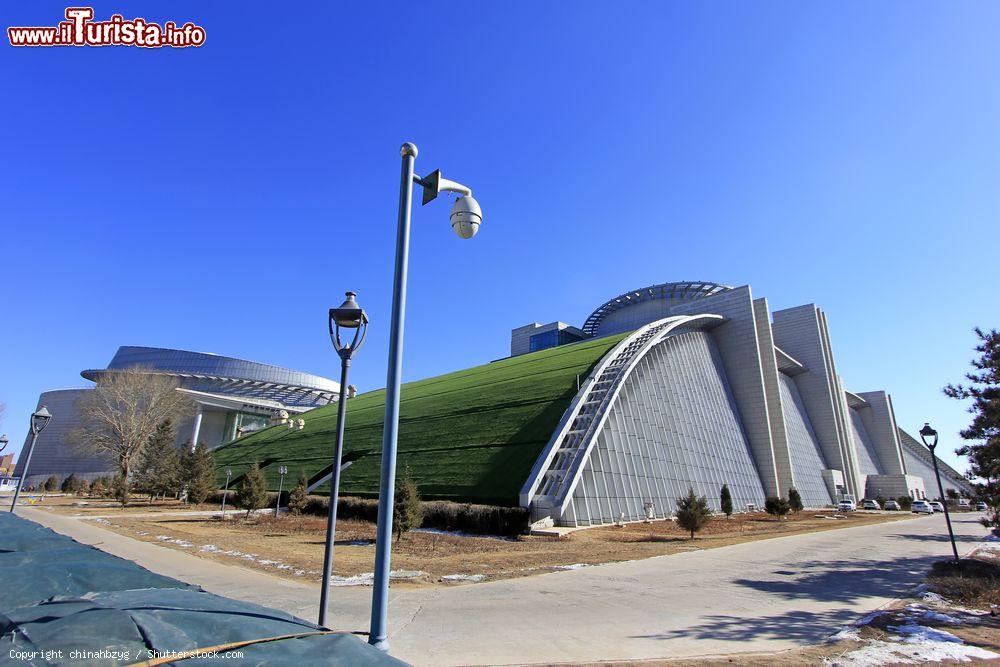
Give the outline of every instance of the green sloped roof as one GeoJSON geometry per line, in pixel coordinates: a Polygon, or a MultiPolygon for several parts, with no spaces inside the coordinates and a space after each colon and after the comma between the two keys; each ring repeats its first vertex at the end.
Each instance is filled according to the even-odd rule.
{"type": "MultiPolygon", "coordinates": [[[[517,506],[519,490],[577,390],[577,378],[584,379],[596,363],[627,333],[549,349],[402,385],[397,471],[408,467],[424,498],[489,504],[517,506]]],[[[333,404],[301,414],[306,424],[301,432],[279,426],[267,428],[221,447],[214,453],[219,471],[232,467],[234,479],[255,461],[260,462],[272,490],[277,490],[279,464],[288,466],[287,490],[303,470],[310,477],[331,466],[335,433],[337,405],[333,404]]],[[[374,497],[378,495],[385,389],[360,395],[348,401],[344,457],[354,462],[343,471],[341,494],[374,497]]]]}

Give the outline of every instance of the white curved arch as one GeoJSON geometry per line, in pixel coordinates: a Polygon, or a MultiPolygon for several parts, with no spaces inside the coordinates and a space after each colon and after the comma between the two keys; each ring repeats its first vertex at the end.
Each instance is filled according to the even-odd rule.
{"type": "Polygon", "coordinates": [[[585,464],[624,382],[641,359],[657,344],[679,327],[693,325],[699,328],[711,328],[726,321],[721,315],[701,314],[689,316],[673,316],[652,322],[636,330],[608,352],[589,376],[564,414],[549,443],[536,462],[520,493],[521,505],[531,507],[533,521],[549,513],[559,516],[571,501],[585,464]]]}

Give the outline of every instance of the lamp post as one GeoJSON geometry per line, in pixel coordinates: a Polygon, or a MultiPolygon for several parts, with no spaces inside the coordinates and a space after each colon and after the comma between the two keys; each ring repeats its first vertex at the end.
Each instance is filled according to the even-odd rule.
{"type": "Polygon", "coordinates": [[[465,239],[475,236],[482,222],[482,211],[469,188],[459,183],[443,178],[439,169],[422,178],[414,175],[414,165],[418,150],[414,144],[407,142],[400,149],[402,160],[390,333],[384,421],[372,607],[369,643],[384,651],[388,651],[387,630],[387,612],[398,426],[408,262],[408,253],[413,183],[423,187],[422,205],[426,205],[444,191],[460,194],[453,204],[450,215],[452,227],[456,234],[465,239]]]}
{"type": "Polygon", "coordinates": [[[5,434],[4,435],[0,435],[0,452],[1,452],[5,449],[9,442],[9,440],[5,434]]]}
{"type": "Polygon", "coordinates": [[[229,485],[232,474],[232,470],[227,467],[226,474],[226,480],[225,485],[224,492],[221,505],[222,519],[225,519],[226,504],[228,492],[229,485]]]}
{"type": "Polygon", "coordinates": [[[26,479],[33,450],[39,434],[46,426],[52,416],[44,404],[37,411],[32,414],[30,421],[30,430],[32,437],[25,459],[24,466],[19,472],[19,476],[18,481],[10,510],[13,513],[17,503],[24,479],[26,479]]]}
{"type": "Polygon", "coordinates": [[[944,493],[935,452],[935,449],[938,443],[938,436],[937,431],[930,427],[929,423],[925,423],[924,427],[919,432],[923,443],[927,446],[930,451],[940,496],[944,510],[946,521],[954,557],[956,564],[960,560],[956,544],[946,498],[944,493]]]}
{"type": "Polygon", "coordinates": [[[281,497],[283,486],[283,481],[284,477],[287,473],[287,467],[283,465],[279,467],[279,488],[276,501],[275,518],[278,518],[279,514],[281,497]]]}
{"type": "Polygon", "coordinates": [[[331,341],[341,360],[340,395],[338,401],[337,426],[331,474],[331,483],[329,499],[328,518],[318,619],[318,624],[325,627],[328,608],[328,597],[331,578],[341,471],[341,466],[348,391],[348,373],[351,360],[364,341],[367,331],[368,319],[366,313],[357,303],[355,293],[349,291],[340,307],[329,309],[329,330],[331,341]],[[341,330],[353,330],[353,339],[348,343],[341,339],[341,330]]]}

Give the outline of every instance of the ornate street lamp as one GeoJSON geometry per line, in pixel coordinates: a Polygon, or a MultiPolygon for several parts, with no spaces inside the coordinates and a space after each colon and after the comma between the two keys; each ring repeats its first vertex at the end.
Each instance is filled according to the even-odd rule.
{"type": "Polygon", "coordinates": [[[27,476],[31,458],[37,439],[39,433],[45,428],[52,416],[44,404],[38,410],[31,415],[30,424],[30,430],[32,437],[25,459],[24,465],[22,469],[18,471],[19,475],[18,481],[10,510],[13,513],[17,503],[23,482],[27,476]]]}
{"type": "Polygon", "coordinates": [[[226,473],[226,479],[224,491],[221,506],[222,519],[225,520],[226,505],[229,485],[232,474],[232,470],[229,468],[227,468],[226,473]]]}
{"type": "Polygon", "coordinates": [[[934,429],[930,427],[929,423],[925,423],[923,428],[919,432],[923,443],[927,446],[930,451],[940,496],[945,515],[948,530],[954,557],[956,564],[960,560],[955,540],[947,502],[943,489],[938,465],[935,450],[938,443],[938,433],[934,429]]]}
{"type": "Polygon", "coordinates": [[[337,308],[329,309],[329,330],[331,341],[341,360],[340,395],[338,401],[337,427],[331,475],[327,528],[321,588],[321,594],[318,624],[325,627],[328,608],[328,598],[332,566],[341,473],[341,465],[348,393],[348,372],[351,360],[363,343],[367,333],[368,319],[366,313],[357,303],[355,293],[348,291],[344,302],[337,308]],[[350,342],[345,342],[349,333],[353,332],[350,342]],[[342,331],[345,335],[342,339],[342,331]]]}
{"type": "Polygon", "coordinates": [[[284,477],[287,473],[287,467],[282,464],[279,468],[279,487],[276,502],[275,514],[275,518],[278,518],[279,514],[281,497],[283,486],[283,481],[284,477]]]}

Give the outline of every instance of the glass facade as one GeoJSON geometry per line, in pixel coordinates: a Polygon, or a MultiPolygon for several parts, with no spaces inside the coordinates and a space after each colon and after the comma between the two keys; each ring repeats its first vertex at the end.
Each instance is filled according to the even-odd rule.
{"type": "Polygon", "coordinates": [[[552,330],[537,334],[530,337],[529,342],[530,352],[534,352],[579,341],[581,337],[565,330],[557,329],[552,330]]]}
{"type": "Polygon", "coordinates": [[[763,505],[764,493],[723,368],[721,358],[711,335],[700,330],[669,336],[641,358],[623,385],[596,440],[574,493],[569,513],[579,525],[610,523],[622,516],[628,521],[645,518],[644,503],[652,502],[655,516],[662,517],[675,511],[676,500],[693,488],[698,495],[704,495],[712,507],[718,510],[721,485],[728,484],[737,510],[749,503],[763,505]]]}
{"type": "Polygon", "coordinates": [[[821,472],[829,467],[825,460],[816,434],[807,416],[806,410],[794,379],[779,372],[779,387],[788,443],[794,485],[806,507],[820,507],[832,504],[833,500],[821,472]]]}

